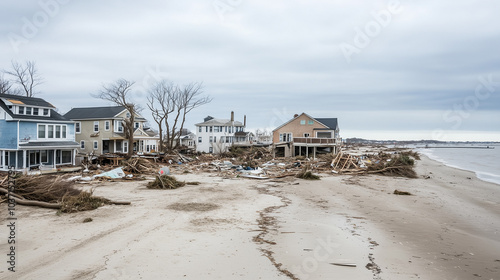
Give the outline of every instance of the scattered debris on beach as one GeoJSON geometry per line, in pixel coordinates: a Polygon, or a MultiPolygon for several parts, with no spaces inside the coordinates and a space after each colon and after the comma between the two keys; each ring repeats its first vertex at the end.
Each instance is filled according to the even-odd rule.
{"type": "Polygon", "coordinates": [[[393,194],[398,195],[413,195],[409,192],[396,190],[393,192],[393,194]]]}
{"type": "Polygon", "coordinates": [[[186,185],[186,184],[187,183],[178,181],[175,177],[168,175],[159,175],[161,176],[156,176],[155,180],[147,184],[147,188],[150,189],[176,189],[182,187],[186,185]]]}
{"type": "MultiPolygon", "coordinates": [[[[56,175],[40,175],[34,176],[17,174],[15,180],[15,191],[10,193],[10,198],[15,200],[18,205],[35,206],[46,208],[57,209],[64,213],[92,210],[107,204],[112,204],[127,205],[131,202],[122,202],[114,201],[104,198],[98,197],[93,195],[93,190],[87,191],[74,187],[74,182],[67,180],[64,176],[56,175]]],[[[0,185],[0,192],[6,196],[9,194],[5,184],[5,178],[0,185]]]]}

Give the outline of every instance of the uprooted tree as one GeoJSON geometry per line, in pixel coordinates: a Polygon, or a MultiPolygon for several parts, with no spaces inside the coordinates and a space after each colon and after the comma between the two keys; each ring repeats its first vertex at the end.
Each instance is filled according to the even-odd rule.
{"type": "Polygon", "coordinates": [[[105,100],[110,101],[118,105],[122,106],[126,109],[128,113],[126,118],[124,118],[123,123],[125,138],[127,138],[129,144],[127,153],[128,157],[132,156],[133,152],[134,134],[134,127],[135,117],[137,113],[140,109],[139,106],[131,101],[130,92],[134,82],[123,79],[120,79],[108,85],[103,85],[101,90],[97,94],[93,95],[94,97],[105,100]]]}
{"type": "Polygon", "coordinates": [[[152,86],[149,92],[148,102],[148,106],[152,113],[153,117],[159,126],[159,130],[163,132],[162,121],[165,126],[165,139],[162,138],[162,144],[159,151],[165,149],[170,152],[180,146],[180,138],[186,119],[187,114],[194,109],[212,101],[209,96],[202,96],[202,83],[193,82],[181,87],[170,82],[163,80],[152,86]]]}

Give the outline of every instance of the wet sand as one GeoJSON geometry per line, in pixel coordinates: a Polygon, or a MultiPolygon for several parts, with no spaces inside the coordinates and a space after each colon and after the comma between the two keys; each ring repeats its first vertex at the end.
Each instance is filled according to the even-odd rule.
{"type": "MultiPolygon", "coordinates": [[[[196,186],[188,186],[175,190],[147,190],[145,181],[96,183],[95,194],[116,200],[133,201],[131,206],[109,205],[93,211],[58,215],[55,210],[17,206],[17,256],[16,273],[7,271],[8,264],[0,265],[0,279],[498,279],[500,269],[500,186],[479,180],[472,173],[447,167],[424,157],[417,165],[418,179],[411,179],[377,176],[350,176],[323,174],[320,181],[308,181],[291,178],[273,181],[257,181],[249,179],[224,179],[208,173],[174,175],[181,180],[202,182],[196,186]],[[395,189],[410,192],[411,196],[393,195],[395,189]],[[83,223],[84,218],[92,218],[93,222],[83,223]]],[[[6,236],[6,215],[0,215],[1,236],[6,236]]],[[[1,238],[0,251],[5,256],[8,249],[7,238],[1,238]]]]}

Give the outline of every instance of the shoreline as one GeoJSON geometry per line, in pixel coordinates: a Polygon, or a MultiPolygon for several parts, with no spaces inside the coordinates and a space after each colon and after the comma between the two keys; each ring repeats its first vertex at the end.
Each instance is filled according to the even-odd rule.
{"type": "MultiPolygon", "coordinates": [[[[111,199],[133,201],[131,206],[108,205],[92,211],[58,215],[53,210],[18,206],[19,267],[17,274],[10,274],[5,265],[0,266],[0,279],[29,279],[35,277],[57,279],[144,279],[161,278],[184,279],[425,279],[494,279],[500,272],[500,190],[496,184],[482,181],[472,172],[456,169],[424,156],[415,164],[419,179],[371,175],[358,176],[321,174],[321,180],[313,181],[291,178],[263,181],[223,178],[214,173],[172,174],[180,180],[201,182],[200,186],[188,186],[174,190],[150,190],[145,188],[146,181],[96,182],[95,194],[111,199]],[[403,196],[392,194],[396,189],[414,194],[403,196]],[[88,216],[94,220],[89,223],[82,223],[88,216]]],[[[5,252],[7,244],[1,241],[0,252],[5,252]]],[[[0,225],[6,224],[6,217],[0,217],[0,225]]]]}
{"type": "Polygon", "coordinates": [[[423,156],[425,156],[431,160],[441,163],[449,167],[454,168],[459,170],[468,171],[474,173],[474,176],[483,181],[496,184],[500,186],[500,178],[488,179],[488,177],[495,176],[495,174],[483,171],[479,171],[468,169],[467,168],[458,166],[459,165],[452,164],[441,158],[437,156],[431,156],[427,154],[422,152],[423,148],[412,148],[412,150],[417,152],[423,156]],[[483,176],[480,175],[483,174],[483,176]]]}

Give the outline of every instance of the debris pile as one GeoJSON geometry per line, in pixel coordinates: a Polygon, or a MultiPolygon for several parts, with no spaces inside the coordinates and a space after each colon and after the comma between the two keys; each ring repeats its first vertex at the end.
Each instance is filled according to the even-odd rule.
{"type": "Polygon", "coordinates": [[[175,177],[167,175],[163,175],[159,176],[156,176],[155,180],[147,184],[147,188],[152,189],[176,189],[182,187],[186,185],[186,184],[187,183],[178,181],[175,177]]]}
{"type": "MultiPolygon", "coordinates": [[[[93,191],[85,191],[73,187],[73,182],[66,180],[61,176],[51,175],[26,176],[22,175],[18,175],[15,180],[15,192],[10,192],[10,198],[15,200],[17,204],[29,206],[36,206],[46,208],[58,209],[62,212],[71,212],[91,210],[106,204],[116,204],[127,205],[131,202],[122,202],[112,201],[104,198],[93,196],[93,191]]],[[[6,179],[0,181],[0,193],[7,197],[8,193],[6,183],[6,179]]]]}
{"type": "Polygon", "coordinates": [[[355,155],[340,153],[334,158],[331,164],[334,173],[345,174],[379,174],[389,176],[399,176],[411,178],[417,178],[417,175],[413,168],[415,159],[420,159],[419,154],[413,151],[403,151],[396,153],[389,154],[391,153],[380,152],[376,154],[355,155]]]}
{"type": "Polygon", "coordinates": [[[123,162],[124,167],[123,170],[134,174],[149,174],[156,173],[159,166],[159,165],[148,160],[144,158],[136,157],[134,159],[134,157],[124,161],[123,162]]]}

